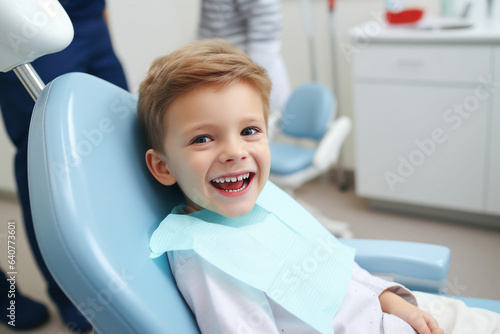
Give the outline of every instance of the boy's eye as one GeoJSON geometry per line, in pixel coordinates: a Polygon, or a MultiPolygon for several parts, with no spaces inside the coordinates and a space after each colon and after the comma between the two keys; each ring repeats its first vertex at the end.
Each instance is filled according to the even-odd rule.
{"type": "Polygon", "coordinates": [[[210,137],[206,136],[199,136],[192,140],[191,144],[201,144],[206,143],[212,141],[212,139],[210,137]]]}
{"type": "Polygon", "coordinates": [[[246,136],[253,135],[259,132],[260,132],[258,128],[252,127],[248,127],[250,128],[245,128],[241,133],[242,136],[246,136]]]}

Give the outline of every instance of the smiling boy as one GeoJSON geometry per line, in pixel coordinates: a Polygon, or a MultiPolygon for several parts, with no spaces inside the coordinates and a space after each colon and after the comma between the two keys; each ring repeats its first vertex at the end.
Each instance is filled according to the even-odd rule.
{"type": "Polygon", "coordinates": [[[179,184],[186,198],[185,214],[205,208],[228,217],[235,217],[248,214],[269,177],[270,155],[267,138],[267,120],[269,113],[269,97],[271,85],[264,69],[256,65],[247,57],[221,40],[217,42],[197,42],[156,61],[152,66],[148,78],[142,83],[138,108],[143,127],[148,134],[150,149],[146,154],[146,162],[151,172],[159,182],[165,185],[179,184]]]}
{"type": "MultiPolygon", "coordinates": [[[[150,148],[146,153],[146,164],[156,180],[167,186],[178,184],[187,202],[174,208],[161,224],[151,239],[152,256],[157,257],[167,251],[170,265],[179,290],[195,315],[200,329],[205,333],[315,333],[319,332],[407,334],[443,334],[435,319],[417,307],[414,296],[402,286],[373,277],[353,262],[353,254],[301,209],[298,217],[287,215],[287,207],[279,213],[268,212],[261,198],[270,186],[267,182],[271,159],[267,137],[267,124],[271,84],[264,69],[254,63],[242,52],[222,40],[204,40],[194,42],[154,62],[139,91],[138,116],[150,148]],[[283,264],[285,276],[273,275],[274,264],[283,264]],[[318,240],[329,245],[328,252],[318,247],[318,240]],[[298,265],[305,265],[306,277],[297,272],[298,265]],[[333,301],[323,300],[324,293],[330,293],[333,301]],[[283,292],[284,284],[270,285],[277,283],[294,283],[283,292]],[[319,312],[325,317],[316,319],[319,312]]],[[[282,197],[287,206],[299,205],[292,200],[282,197]]],[[[268,196],[264,202],[274,200],[268,196]]]]}
{"type": "Polygon", "coordinates": [[[173,101],[165,118],[166,132],[162,151],[151,149],[146,153],[146,163],[153,174],[163,185],[171,185],[178,182],[187,200],[185,211],[186,215],[204,208],[221,214],[227,217],[238,217],[249,213],[269,177],[270,155],[266,132],[266,124],[262,98],[249,82],[239,82],[224,87],[209,85],[198,88],[193,92],[189,92],[173,101]]]}

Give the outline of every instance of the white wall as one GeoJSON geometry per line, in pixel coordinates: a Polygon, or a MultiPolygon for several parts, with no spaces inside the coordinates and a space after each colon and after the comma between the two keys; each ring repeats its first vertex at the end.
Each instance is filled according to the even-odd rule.
{"type": "MultiPolygon", "coordinates": [[[[116,50],[125,67],[132,91],[137,93],[137,88],[152,60],[158,56],[165,54],[190,41],[196,37],[200,0],[145,1],[140,3],[132,0],[108,0],[110,25],[116,50]]],[[[318,73],[317,80],[333,88],[333,75],[340,75],[340,100],[339,113],[352,117],[351,76],[350,58],[346,57],[346,53],[341,51],[341,47],[347,48],[350,43],[348,32],[350,28],[363,22],[380,19],[380,12],[384,5],[384,0],[337,0],[336,16],[337,34],[338,73],[334,73],[331,61],[331,52],[327,0],[311,0],[315,35],[315,50],[318,73]]],[[[292,88],[311,80],[308,40],[306,33],[301,0],[282,0],[283,12],[283,27],[282,54],[288,70],[292,88]]],[[[354,169],[354,146],[351,134],[343,151],[344,165],[349,169],[354,169]]],[[[439,2],[435,0],[409,0],[409,5],[423,6],[430,15],[436,15],[439,11],[439,2]]]]}
{"type": "Polygon", "coordinates": [[[154,59],[172,51],[196,38],[199,12],[199,0],[147,0],[143,1],[127,0],[107,0],[109,24],[115,50],[124,65],[131,92],[137,93],[138,87],[145,76],[149,67],[154,59]]]}
{"type": "MultiPolygon", "coordinates": [[[[116,51],[125,68],[131,91],[137,93],[138,86],[144,77],[152,61],[157,57],[168,53],[196,38],[199,10],[201,0],[107,0],[109,25],[116,51]]],[[[350,58],[341,51],[342,47],[347,48],[350,43],[348,32],[350,28],[363,22],[374,20],[384,5],[384,0],[337,0],[336,19],[337,23],[338,59],[338,74],[340,78],[340,100],[339,113],[352,117],[351,76],[350,58]]],[[[292,87],[311,81],[308,44],[305,29],[301,0],[282,0],[283,12],[283,45],[282,52],[289,74],[292,87]]],[[[334,73],[331,62],[330,37],[328,27],[328,17],[327,0],[310,0],[312,5],[315,39],[316,61],[318,72],[318,81],[331,87],[334,73]]],[[[0,129],[0,190],[14,191],[12,160],[13,149],[2,134],[0,129]]],[[[354,169],[354,146],[351,134],[344,148],[343,155],[344,165],[349,169],[354,169]]],[[[440,3],[436,0],[408,0],[409,4],[423,7],[432,15],[438,13],[440,3]]]]}

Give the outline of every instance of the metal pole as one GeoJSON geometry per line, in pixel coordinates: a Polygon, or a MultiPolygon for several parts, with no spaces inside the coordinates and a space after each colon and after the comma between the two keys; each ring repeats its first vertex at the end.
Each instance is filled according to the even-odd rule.
{"type": "Polygon", "coordinates": [[[310,66],[311,78],[313,82],[317,81],[316,57],[315,48],[315,35],[313,22],[312,11],[311,7],[310,0],[302,0],[302,8],[304,15],[304,21],[306,33],[308,41],[309,52],[310,60],[310,66]]]}
{"type": "Polygon", "coordinates": [[[26,63],[16,67],[13,70],[28,92],[35,102],[38,98],[40,96],[41,92],[45,86],[44,83],[30,63],[26,63]]]}
{"type": "MultiPolygon", "coordinates": [[[[333,89],[335,96],[337,100],[337,108],[340,109],[341,98],[340,93],[340,86],[339,79],[337,51],[336,30],[335,0],[329,0],[329,28],[330,36],[331,58],[331,65],[333,69],[333,89]]],[[[337,180],[339,189],[343,191],[347,189],[348,187],[346,179],[345,171],[343,167],[342,154],[340,154],[338,159],[337,166],[337,180]]]]}

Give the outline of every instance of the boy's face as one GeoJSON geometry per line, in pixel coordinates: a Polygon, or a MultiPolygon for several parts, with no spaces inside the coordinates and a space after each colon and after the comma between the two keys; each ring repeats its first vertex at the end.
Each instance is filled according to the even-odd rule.
{"type": "Polygon", "coordinates": [[[250,213],[269,176],[270,157],[262,99],[256,90],[247,83],[242,82],[225,87],[206,86],[179,98],[170,106],[166,118],[166,137],[164,143],[164,155],[161,155],[163,164],[164,179],[159,181],[165,184],[178,183],[187,199],[186,214],[205,208],[227,217],[237,217],[250,213]]]}

